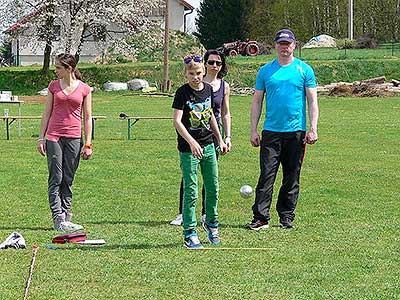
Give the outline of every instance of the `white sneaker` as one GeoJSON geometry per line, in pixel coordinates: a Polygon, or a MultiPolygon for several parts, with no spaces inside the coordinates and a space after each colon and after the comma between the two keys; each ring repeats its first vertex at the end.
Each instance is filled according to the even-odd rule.
{"type": "Polygon", "coordinates": [[[206,214],[202,214],[201,219],[201,223],[202,225],[206,223],[206,214]]]}
{"type": "Polygon", "coordinates": [[[182,225],[183,219],[182,214],[178,214],[175,219],[170,222],[170,225],[180,226],[182,225]]]}
{"type": "Polygon", "coordinates": [[[74,224],[74,223],[67,221],[63,221],[65,222],[61,222],[57,230],[62,231],[73,231],[82,230],[83,228],[83,226],[78,224],[74,224]]]}

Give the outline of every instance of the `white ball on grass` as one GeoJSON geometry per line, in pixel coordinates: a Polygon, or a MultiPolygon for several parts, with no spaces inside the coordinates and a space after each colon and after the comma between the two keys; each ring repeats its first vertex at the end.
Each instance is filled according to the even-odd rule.
{"type": "Polygon", "coordinates": [[[243,185],[240,189],[240,195],[244,198],[249,198],[253,196],[253,188],[251,186],[247,185],[243,185]]]}

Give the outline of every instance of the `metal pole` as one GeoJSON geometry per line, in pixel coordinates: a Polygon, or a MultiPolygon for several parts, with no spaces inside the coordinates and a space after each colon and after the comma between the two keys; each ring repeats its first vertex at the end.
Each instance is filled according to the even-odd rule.
{"type": "Polygon", "coordinates": [[[21,117],[20,119],[21,115],[21,102],[19,102],[18,105],[18,117],[19,115],[18,124],[18,137],[21,137],[21,117]]]}
{"type": "Polygon", "coordinates": [[[6,121],[6,129],[7,135],[6,133],[7,139],[8,141],[9,139],[9,120],[7,116],[6,121]]]}
{"type": "Polygon", "coordinates": [[[348,19],[348,38],[351,40],[353,40],[353,7],[353,0],[349,0],[349,4],[348,19]]]}
{"type": "Polygon", "coordinates": [[[165,26],[164,47],[164,75],[163,92],[168,92],[169,90],[169,76],[168,72],[169,72],[168,68],[169,60],[169,24],[170,0],[166,0],[165,22],[165,26]]]}
{"type": "Polygon", "coordinates": [[[95,136],[95,120],[97,119],[92,117],[92,126],[91,139],[94,140],[95,136]]]}

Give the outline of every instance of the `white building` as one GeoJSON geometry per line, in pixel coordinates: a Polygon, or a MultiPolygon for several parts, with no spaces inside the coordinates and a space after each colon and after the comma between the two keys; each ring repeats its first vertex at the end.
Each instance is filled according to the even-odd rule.
{"type": "MultiPolygon", "coordinates": [[[[32,13],[25,16],[16,23],[8,28],[5,32],[11,43],[12,53],[16,65],[19,66],[39,64],[43,63],[45,44],[44,40],[37,39],[37,35],[29,34],[35,29],[25,26],[42,12],[40,9],[32,13]],[[32,40],[32,36],[35,36],[35,40],[32,40]]],[[[194,7],[186,1],[182,0],[170,0],[170,29],[185,32],[187,31],[188,15],[194,12],[194,7]]],[[[85,37],[80,56],[80,61],[91,61],[98,57],[103,51],[98,42],[104,36],[100,36],[87,28],[84,35],[85,37]]],[[[52,54],[63,52],[63,49],[59,39],[62,29],[61,24],[54,24],[55,34],[56,37],[52,44],[52,54]]],[[[151,19],[163,21],[165,13],[165,5],[161,5],[148,13],[148,18],[151,19]]],[[[111,32],[115,36],[122,36],[126,33],[115,25],[107,26],[107,32],[111,32]]],[[[72,49],[76,49],[77,45],[72,45],[72,49]]],[[[164,27],[164,22],[161,26],[164,27]]],[[[160,3],[164,2],[160,0],[160,3]]]]}

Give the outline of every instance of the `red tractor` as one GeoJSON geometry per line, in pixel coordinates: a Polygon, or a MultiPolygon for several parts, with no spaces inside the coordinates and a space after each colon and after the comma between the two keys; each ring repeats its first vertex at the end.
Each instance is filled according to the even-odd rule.
{"type": "Polygon", "coordinates": [[[217,49],[225,54],[225,55],[233,57],[237,56],[238,54],[250,56],[256,56],[259,52],[259,47],[257,42],[253,40],[248,40],[244,41],[238,41],[226,43],[224,43],[222,47],[221,47],[217,49]]]}

